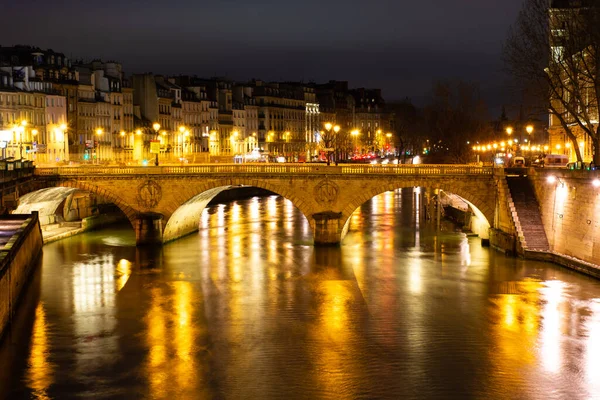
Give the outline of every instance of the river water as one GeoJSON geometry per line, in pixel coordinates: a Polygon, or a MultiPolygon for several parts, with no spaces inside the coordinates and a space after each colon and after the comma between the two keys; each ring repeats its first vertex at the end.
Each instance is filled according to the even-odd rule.
{"type": "Polygon", "coordinates": [[[199,233],[166,245],[163,249],[135,249],[133,229],[123,225],[45,245],[42,260],[16,319],[0,346],[0,398],[174,399],[376,399],[600,399],[600,282],[553,265],[505,257],[446,225],[439,231],[419,213],[419,196],[410,188],[377,196],[354,213],[348,235],[340,248],[313,248],[308,222],[289,202],[276,195],[212,206],[203,214],[199,233]]]}

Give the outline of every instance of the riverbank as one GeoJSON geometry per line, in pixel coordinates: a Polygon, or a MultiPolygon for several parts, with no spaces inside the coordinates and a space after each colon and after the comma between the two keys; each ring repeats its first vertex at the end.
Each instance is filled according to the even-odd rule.
{"type": "Polygon", "coordinates": [[[79,222],[73,222],[52,224],[42,227],[42,235],[44,244],[53,242],[99,228],[123,221],[126,218],[121,214],[102,214],[85,218],[79,222]]]}

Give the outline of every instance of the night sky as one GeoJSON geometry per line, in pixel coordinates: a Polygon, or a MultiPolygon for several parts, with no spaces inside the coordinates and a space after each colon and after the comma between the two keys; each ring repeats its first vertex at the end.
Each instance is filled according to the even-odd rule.
{"type": "Polygon", "coordinates": [[[501,48],[509,27],[514,21],[523,0],[360,0],[210,0],[140,0],[64,1],[4,0],[0,17],[0,45],[29,44],[60,51],[73,58],[98,58],[121,61],[127,73],[140,72],[196,74],[200,76],[222,76],[239,80],[258,78],[267,80],[324,81],[331,79],[349,80],[353,87],[381,87],[387,100],[409,97],[419,103],[429,94],[434,78],[459,78],[479,82],[490,105],[496,107],[507,99],[501,60],[501,48]]]}

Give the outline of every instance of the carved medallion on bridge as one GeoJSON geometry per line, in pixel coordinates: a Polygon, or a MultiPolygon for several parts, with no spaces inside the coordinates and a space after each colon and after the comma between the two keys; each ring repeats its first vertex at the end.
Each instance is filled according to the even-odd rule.
{"type": "Polygon", "coordinates": [[[138,193],[137,200],[140,207],[147,208],[153,208],[158,204],[162,197],[162,190],[159,184],[153,180],[149,180],[141,184],[138,188],[138,193]]]}
{"type": "Polygon", "coordinates": [[[326,179],[317,184],[314,190],[314,194],[317,201],[322,204],[330,204],[334,202],[337,198],[339,190],[338,186],[334,183],[326,179]]]}

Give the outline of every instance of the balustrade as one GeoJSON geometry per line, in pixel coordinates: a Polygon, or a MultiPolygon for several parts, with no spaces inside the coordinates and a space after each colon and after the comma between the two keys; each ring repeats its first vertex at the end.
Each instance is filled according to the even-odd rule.
{"type": "Polygon", "coordinates": [[[416,165],[399,165],[387,166],[365,165],[353,165],[335,166],[300,164],[206,164],[202,165],[176,166],[137,166],[123,167],[91,166],[39,168],[34,169],[36,175],[130,175],[183,175],[212,174],[267,174],[271,175],[302,174],[363,175],[417,175],[426,176],[433,175],[437,176],[444,175],[492,175],[495,170],[491,167],[483,167],[468,165],[430,165],[426,164],[416,165]]]}

